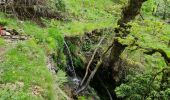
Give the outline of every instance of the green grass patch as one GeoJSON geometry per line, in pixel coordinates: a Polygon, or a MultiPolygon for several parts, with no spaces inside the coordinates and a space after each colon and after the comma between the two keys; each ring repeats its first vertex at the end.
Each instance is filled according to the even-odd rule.
{"type": "Polygon", "coordinates": [[[0,46],[3,46],[5,44],[5,40],[2,38],[0,38],[0,46]]]}
{"type": "Polygon", "coordinates": [[[43,100],[41,99],[48,100],[53,100],[55,96],[54,97],[54,92],[53,88],[54,82],[51,74],[46,66],[46,57],[45,53],[42,48],[37,45],[34,41],[35,40],[31,40],[24,42],[20,43],[14,48],[12,48],[6,52],[2,63],[0,63],[1,74],[0,75],[0,99],[7,100],[15,99],[20,100],[32,100],[30,99],[39,100],[43,100]],[[12,88],[9,87],[14,87],[12,88]]]}

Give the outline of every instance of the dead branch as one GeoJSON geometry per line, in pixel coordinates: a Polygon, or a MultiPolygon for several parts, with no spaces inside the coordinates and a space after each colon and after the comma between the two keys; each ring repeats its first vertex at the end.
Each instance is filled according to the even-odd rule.
{"type": "Polygon", "coordinates": [[[76,95],[83,91],[85,89],[86,89],[89,84],[91,80],[94,76],[97,71],[101,65],[102,63],[102,59],[100,59],[97,64],[95,68],[90,75],[86,83],[86,84],[76,91],[76,95]]]}
{"type": "Polygon", "coordinates": [[[90,82],[96,73],[97,71],[100,67],[103,62],[102,62],[104,58],[104,57],[111,48],[112,48],[113,44],[112,43],[102,55],[100,58],[100,59],[97,63],[96,67],[95,68],[91,73],[88,79],[87,80],[85,85],[80,87],[81,88],[77,90],[75,94],[76,95],[77,95],[81,92],[87,88],[90,82]]]}
{"type": "Polygon", "coordinates": [[[97,51],[99,48],[101,44],[105,38],[105,36],[103,36],[99,42],[96,48],[93,53],[93,54],[86,68],[86,71],[85,76],[84,76],[82,81],[81,82],[80,86],[82,86],[84,82],[87,77],[89,68],[91,64],[92,63],[95,56],[97,52],[97,51]]]}

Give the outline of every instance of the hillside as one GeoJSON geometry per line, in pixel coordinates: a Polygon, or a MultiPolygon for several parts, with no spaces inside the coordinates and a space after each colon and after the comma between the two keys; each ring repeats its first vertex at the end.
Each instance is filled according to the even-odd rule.
{"type": "Polygon", "coordinates": [[[169,100],[170,96],[170,67],[170,5],[170,0],[45,0],[20,0],[16,1],[10,0],[0,1],[0,100],[169,100]]]}

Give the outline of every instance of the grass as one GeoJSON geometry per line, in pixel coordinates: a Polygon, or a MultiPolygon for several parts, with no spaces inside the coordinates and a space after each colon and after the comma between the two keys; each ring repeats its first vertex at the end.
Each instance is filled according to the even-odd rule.
{"type": "Polygon", "coordinates": [[[0,38],[0,46],[3,46],[5,44],[5,40],[2,38],[0,38]]]}
{"type": "MultiPolygon", "coordinates": [[[[39,26],[35,23],[29,20],[25,21],[21,21],[14,18],[8,18],[2,13],[0,13],[0,24],[4,25],[8,28],[17,30],[20,34],[27,35],[31,37],[28,41],[21,41],[15,45],[5,43],[4,39],[0,38],[0,47],[5,48],[3,46],[7,44],[7,50],[4,55],[1,56],[3,61],[0,64],[0,100],[54,100],[61,97],[63,95],[58,91],[54,91],[55,85],[55,81],[57,81],[58,86],[62,86],[63,83],[67,81],[64,72],[60,71],[55,77],[51,75],[46,66],[46,57],[50,54],[56,54],[56,56],[62,56],[60,60],[62,63],[66,63],[66,58],[61,52],[63,49],[63,42],[65,36],[71,37],[78,36],[83,36],[85,32],[90,32],[97,29],[115,27],[117,20],[120,16],[122,4],[123,4],[128,0],[118,0],[119,4],[112,0],[85,0],[82,2],[84,0],[62,0],[64,5],[65,9],[62,9],[62,13],[67,16],[68,21],[64,21],[52,19],[51,20],[43,19],[43,20],[47,27],[44,28],[39,26]]],[[[169,25],[160,23],[152,20],[152,21],[146,19],[145,21],[135,22],[132,23],[132,27],[131,34],[135,36],[139,39],[137,43],[143,47],[152,48],[159,48],[164,50],[170,58],[170,50],[167,44],[170,39],[169,25]]],[[[157,66],[160,67],[164,67],[165,65],[164,60],[159,53],[152,56],[144,55],[142,50],[137,50],[133,52],[127,50],[124,54],[126,59],[130,59],[129,63],[135,64],[134,63],[146,65],[148,68],[157,66]]],[[[127,38],[127,40],[123,40],[125,44],[132,43],[133,39],[132,36],[127,38]]],[[[81,59],[74,59],[76,65],[81,66],[81,59]]],[[[76,47],[75,48],[70,46],[72,50],[70,51],[74,51],[76,47]]]]}
{"type": "Polygon", "coordinates": [[[115,6],[115,3],[111,0],[104,1],[102,0],[97,0],[99,1],[93,0],[83,0],[85,1],[79,0],[62,0],[65,5],[66,11],[70,15],[74,18],[77,18],[81,20],[100,20],[108,18],[113,18],[113,15],[117,16],[116,15],[115,13],[118,8],[116,9],[114,8],[119,6],[115,6]]]}
{"type": "MultiPolygon", "coordinates": [[[[56,85],[55,80],[59,79],[55,77],[49,72],[49,71],[47,67],[47,63],[46,59],[49,54],[58,53],[58,50],[63,49],[61,49],[63,45],[63,35],[55,28],[49,27],[43,28],[34,23],[30,21],[24,21],[22,22],[14,18],[9,18],[5,17],[3,13],[0,13],[0,21],[8,24],[5,24],[7,28],[17,30],[21,34],[30,36],[30,39],[25,41],[16,42],[16,45],[5,42],[4,39],[0,38],[0,47],[3,48],[5,44],[6,51],[5,54],[1,55],[2,61],[0,64],[0,100],[9,100],[13,99],[20,100],[54,100],[59,97],[58,94],[60,94],[61,95],[59,91],[55,90],[56,85]]],[[[57,83],[59,85],[63,85],[58,83],[57,83]]]]}
{"type": "Polygon", "coordinates": [[[44,99],[47,100],[53,100],[54,98],[54,91],[53,87],[54,83],[53,78],[51,74],[48,70],[46,66],[46,55],[42,48],[35,43],[34,40],[27,40],[29,41],[22,42],[16,45],[16,47],[12,48],[11,48],[5,53],[3,61],[0,65],[1,72],[0,77],[0,99],[5,100],[17,99],[22,100],[31,100],[29,99],[40,100],[44,99]],[[9,88],[12,87],[14,88],[9,88]]]}
{"type": "MultiPolygon", "coordinates": [[[[35,23],[29,20],[25,21],[21,21],[15,18],[11,18],[7,17],[2,13],[0,13],[0,24],[2,24],[6,27],[10,29],[14,29],[20,33],[20,34],[30,36],[30,39],[25,41],[21,41],[15,44],[9,44],[0,38],[0,47],[5,48],[3,47],[7,45],[5,54],[1,55],[2,61],[0,64],[0,100],[54,100],[57,98],[61,98],[62,94],[58,90],[54,90],[56,85],[55,81],[57,81],[58,86],[62,86],[63,82],[67,82],[64,72],[59,71],[56,77],[52,76],[47,67],[46,66],[46,57],[50,54],[56,53],[54,54],[58,55],[56,56],[61,55],[61,62],[65,63],[65,56],[61,54],[56,54],[62,52],[63,46],[64,36],[82,36],[86,32],[90,32],[96,29],[112,27],[115,19],[116,13],[114,17],[112,15],[115,10],[111,0],[107,1],[100,0],[98,1],[94,1],[85,0],[85,6],[84,8],[81,1],[71,0],[63,0],[66,7],[66,12],[63,12],[69,16],[70,21],[62,21],[51,19],[53,20],[46,20],[47,27],[43,28],[39,26],[35,23]]],[[[58,65],[61,66],[63,65],[58,65]]]]}
{"type": "Polygon", "coordinates": [[[111,20],[105,20],[107,21],[97,22],[85,22],[75,21],[67,23],[63,23],[61,24],[63,25],[58,28],[61,29],[65,36],[79,36],[84,35],[85,32],[89,32],[89,33],[94,30],[96,29],[100,29],[113,27],[113,22],[115,21],[111,20]]]}

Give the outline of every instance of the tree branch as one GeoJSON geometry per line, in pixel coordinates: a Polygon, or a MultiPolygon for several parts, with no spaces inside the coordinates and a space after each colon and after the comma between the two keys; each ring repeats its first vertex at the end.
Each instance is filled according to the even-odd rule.
{"type": "Polygon", "coordinates": [[[91,63],[92,63],[95,56],[97,52],[97,51],[99,48],[105,37],[106,36],[103,36],[98,44],[96,49],[95,49],[91,58],[86,68],[86,72],[84,77],[82,81],[81,82],[80,86],[82,86],[84,82],[87,77],[89,68],[90,68],[91,63]]]}

